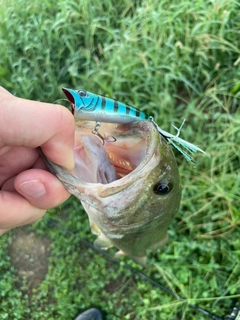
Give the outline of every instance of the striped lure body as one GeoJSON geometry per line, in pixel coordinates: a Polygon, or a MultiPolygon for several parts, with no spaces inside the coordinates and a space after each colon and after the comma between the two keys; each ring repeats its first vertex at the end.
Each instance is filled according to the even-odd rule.
{"type": "Polygon", "coordinates": [[[72,112],[75,118],[90,120],[101,122],[114,123],[127,123],[135,121],[150,120],[150,118],[144,112],[140,111],[133,107],[127,105],[121,102],[92,93],[81,89],[76,91],[71,89],[67,89],[63,88],[63,91],[68,99],[71,103],[72,107],[72,112]]]}
{"type": "Polygon", "coordinates": [[[67,98],[70,102],[72,107],[72,112],[75,118],[79,119],[99,122],[114,123],[124,124],[136,121],[150,120],[155,126],[160,134],[176,149],[185,157],[187,161],[194,161],[191,155],[198,151],[203,152],[199,147],[180,138],[179,137],[180,132],[184,123],[184,121],[179,129],[174,126],[177,131],[177,135],[173,135],[161,129],[155,122],[152,117],[148,117],[144,112],[140,111],[133,107],[106,97],[101,96],[81,89],[77,90],[62,88],[63,91],[67,98]]]}

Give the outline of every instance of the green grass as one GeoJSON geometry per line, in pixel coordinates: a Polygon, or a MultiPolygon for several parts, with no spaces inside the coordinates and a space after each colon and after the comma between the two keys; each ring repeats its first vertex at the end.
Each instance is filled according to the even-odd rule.
{"type": "MultiPolygon", "coordinates": [[[[153,116],[164,130],[174,132],[173,124],[179,127],[185,117],[187,119],[180,136],[198,145],[208,153],[196,155],[196,165],[190,165],[176,152],[183,190],[181,207],[169,230],[170,242],[161,252],[149,256],[150,263],[144,271],[151,278],[169,288],[186,300],[222,317],[230,312],[233,305],[240,301],[240,242],[239,238],[240,224],[240,128],[240,36],[239,3],[233,0],[223,1],[186,0],[112,1],[62,0],[54,3],[50,0],[8,1],[0,0],[0,84],[13,93],[25,98],[51,102],[63,97],[60,87],[82,88],[112,97],[141,109],[153,116]]],[[[137,279],[121,265],[115,264],[80,243],[78,236],[93,242],[94,237],[90,232],[87,219],[77,200],[71,198],[66,204],[48,214],[61,225],[75,233],[78,237],[68,234],[44,220],[32,225],[28,232],[33,232],[39,237],[47,237],[51,240],[48,272],[44,281],[31,291],[27,282],[19,276],[9,257],[8,247],[15,235],[14,230],[0,238],[0,319],[73,319],[79,311],[92,306],[100,306],[106,313],[106,319],[208,319],[198,312],[179,302],[145,281],[137,279]]],[[[124,259],[127,263],[139,268],[128,259],[124,259]]]]}

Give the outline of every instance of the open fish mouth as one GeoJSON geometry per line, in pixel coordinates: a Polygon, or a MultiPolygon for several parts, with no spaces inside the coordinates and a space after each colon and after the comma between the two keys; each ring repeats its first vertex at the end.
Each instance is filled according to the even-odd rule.
{"type": "Polygon", "coordinates": [[[149,135],[153,136],[149,130],[149,122],[138,122],[126,124],[102,123],[99,130],[104,138],[104,142],[95,135],[92,134],[92,129],[96,122],[82,120],[76,123],[76,132],[74,153],[75,153],[76,166],[74,174],[83,181],[89,183],[96,183],[107,184],[122,178],[136,170],[142,162],[147,163],[154,151],[154,147],[150,149],[151,145],[155,145],[154,140],[149,137],[149,135]]]}

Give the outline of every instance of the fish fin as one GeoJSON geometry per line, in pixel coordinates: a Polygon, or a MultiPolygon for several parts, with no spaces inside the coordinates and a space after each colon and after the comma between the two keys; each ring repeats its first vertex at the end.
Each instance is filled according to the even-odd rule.
{"type": "Polygon", "coordinates": [[[107,250],[107,249],[112,247],[113,245],[109,239],[103,234],[101,233],[94,242],[94,245],[98,248],[103,250],[107,250]]]}
{"type": "Polygon", "coordinates": [[[173,126],[177,131],[177,135],[173,135],[161,129],[156,123],[151,116],[150,119],[156,127],[159,133],[176,149],[184,156],[187,161],[195,162],[194,161],[192,157],[192,156],[195,152],[199,151],[200,152],[205,153],[204,151],[195,145],[183,139],[179,138],[180,133],[183,126],[185,122],[185,118],[181,125],[179,129],[175,126],[173,126]]]}
{"type": "Polygon", "coordinates": [[[89,219],[90,221],[90,226],[92,233],[96,235],[100,235],[101,233],[101,232],[97,225],[94,223],[89,219]]]}
{"type": "Polygon", "coordinates": [[[122,250],[120,250],[114,254],[114,258],[118,258],[123,256],[127,256],[126,255],[122,250]]]}
{"type": "MultiPolygon", "coordinates": [[[[144,267],[146,266],[147,262],[147,257],[146,255],[144,256],[131,256],[131,259],[135,262],[143,266],[144,267]]],[[[119,250],[119,251],[115,253],[114,258],[117,258],[128,255],[126,254],[121,250],[119,250]]]]}
{"type": "Polygon", "coordinates": [[[133,261],[134,261],[144,267],[146,266],[147,262],[147,256],[145,255],[146,256],[136,257],[138,256],[131,257],[133,261]]]}

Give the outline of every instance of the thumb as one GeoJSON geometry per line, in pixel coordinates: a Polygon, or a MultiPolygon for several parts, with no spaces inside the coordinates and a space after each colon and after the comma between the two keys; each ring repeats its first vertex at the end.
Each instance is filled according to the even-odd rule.
{"type": "Polygon", "coordinates": [[[63,186],[61,182],[53,175],[49,172],[44,170],[38,169],[31,169],[25,171],[21,173],[16,177],[14,182],[14,186],[17,192],[23,196],[32,205],[38,208],[47,210],[47,209],[55,207],[64,202],[70,195],[63,186]]]}

